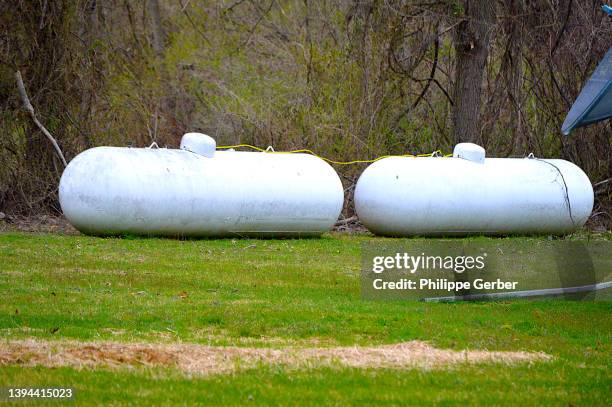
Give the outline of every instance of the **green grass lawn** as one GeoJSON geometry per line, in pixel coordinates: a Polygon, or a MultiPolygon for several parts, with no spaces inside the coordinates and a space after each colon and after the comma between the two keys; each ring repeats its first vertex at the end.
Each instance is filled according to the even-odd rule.
{"type": "MultiPolygon", "coordinates": [[[[288,370],[280,366],[264,366],[227,375],[188,377],[173,369],[97,370],[10,366],[0,367],[0,386],[73,386],[76,390],[76,403],[117,403],[138,400],[138,404],[202,402],[216,404],[351,404],[380,402],[392,404],[609,405],[612,399],[611,358],[612,319],[610,302],[549,300],[435,304],[407,301],[364,301],[360,295],[360,259],[361,241],[375,239],[367,236],[329,235],[317,240],[194,240],[102,238],[45,234],[0,233],[0,337],[9,339],[32,338],[59,340],[146,342],[181,342],[258,347],[372,345],[424,340],[440,348],[541,351],[554,355],[554,361],[508,367],[494,364],[466,366],[437,370],[362,369],[334,367],[288,370]]],[[[529,246],[539,238],[520,238],[529,246]]]]}

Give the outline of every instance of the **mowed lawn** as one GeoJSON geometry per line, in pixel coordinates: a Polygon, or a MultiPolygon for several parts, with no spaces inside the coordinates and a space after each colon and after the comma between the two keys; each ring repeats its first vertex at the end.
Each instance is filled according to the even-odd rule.
{"type": "MultiPolygon", "coordinates": [[[[146,238],[105,238],[16,232],[0,234],[0,335],[3,339],[20,339],[172,343],[176,342],[257,347],[367,346],[423,340],[439,348],[546,352],[554,357],[553,361],[513,365],[491,364],[463,365],[440,369],[364,369],[332,366],[292,369],[271,365],[209,376],[188,375],[170,368],[90,369],[0,366],[0,386],[66,386],[75,388],[75,404],[136,402],[140,404],[182,403],[239,404],[387,404],[611,405],[612,306],[610,302],[550,300],[439,304],[403,301],[364,301],[360,295],[360,243],[375,237],[332,234],[319,239],[289,240],[181,240],[146,238]]],[[[528,245],[539,238],[520,238],[528,245]]]]}

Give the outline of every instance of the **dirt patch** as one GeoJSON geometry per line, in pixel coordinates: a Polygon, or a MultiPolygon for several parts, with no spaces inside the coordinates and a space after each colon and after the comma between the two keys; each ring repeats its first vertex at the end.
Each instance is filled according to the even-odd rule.
{"type": "Polygon", "coordinates": [[[435,348],[425,342],[413,341],[399,344],[367,347],[317,347],[303,348],[291,347],[278,349],[262,348],[208,346],[193,344],[150,344],[107,342],[94,342],[22,340],[0,341],[0,365],[43,366],[50,367],[103,368],[172,367],[182,371],[187,374],[204,375],[228,373],[261,365],[281,365],[291,368],[313,368],[321,366],[340,366],[360,368],[425,369],[446,368],[464,364],[497,363],[508,365],[551,360],[551,356],[544,353],[473,350],[460,351],[435,348]]]}
{"type": "MultiPolygon", "coordinates": [[[[0,233],[13,232],[42,233],[54,233],[68,235],[79,235],[80,233],[62,216],[41,215],[35,216],[21,216],[5,214],[0,211],[0,233]]],[[[598,202],[596,205],[590,218],[585,226],[587,230],[597,233],[603,233],[612,230],[612,204],[598,202]]],[[[352,216],[341,220],[336,223],[333,228],[333,232],[343,234],[368,234],[370,233],[356,217],[352,216]]]]}
{"type": "Polygon", "coordinates": [[[4,215],[0,221],[0,232],[18,232],[41,233],[54,233],[70,235],[77,235],[80,233],[62,216],[50,216],[44,215],[27,217],[12,215],[4,215]]]}

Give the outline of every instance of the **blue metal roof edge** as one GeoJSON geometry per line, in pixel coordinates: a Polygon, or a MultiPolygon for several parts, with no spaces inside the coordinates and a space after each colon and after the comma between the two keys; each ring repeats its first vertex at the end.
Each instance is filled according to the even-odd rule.
{"type": "Polygon", "coordinates": [[[563,123],[562,127],[562,131],[565,136],[568,136],[572,130],[598,121],[600,120],[592,120],[583,122],[583,120],[592,110],[607,93],[612,87],[612,81],[608,81],[605,87],[602,88],[588,106],[571,124],[567,126],[563,123]]]}

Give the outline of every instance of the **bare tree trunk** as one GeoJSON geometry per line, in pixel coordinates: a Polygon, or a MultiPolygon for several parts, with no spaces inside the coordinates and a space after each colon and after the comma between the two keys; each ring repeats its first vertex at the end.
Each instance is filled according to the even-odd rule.
{"type": "Polygon", "coordinates": [[[155,130],[151,136],[151,141],[166,144],[171,144],[176,141],[172,137],[172,128],[176,128],[177,123],[176,118],[177,93],[172,85],[170,76],[165,64],[166,34],[162,22],[162,11],[159,0],[147,0],[146,5],[152,37],[152,47],[157,57],[158,65],[157,69],[163,83],[164,93],[159,101],[151,118],[155,130]],[[158,133],[157,129],[161,127],[162,131],[158,133]],[[158,138],[158,134],[162,134],[162,139],[158,138]]]}
{"type": "Polygon", "coordinates": [[[92,131],[90,116],[94,95],[94,81],[95,71],[93,68],[94,62],[94,54],[91,49],[93,42],[97,35],[98,29],[97,4],[97,0],[88,0],[84,7],[79,35],[82,40],[84,50],[83,54],[81,76],[81,100],[80,104],[79,125],[84,146],[88,148],[92,147],[91,135],[92,131]]]}
{"type": "Polygon", "coordinates": [[[157,55],[163,55],[165,48],[165,33],[162,25],[160,9],[159,0],[147,0],[147,6],[148,12],[151,22],[152,36],[153,44],[153,48],[157,55]]]}
{"type": "Polygon", "coordinates": [[[454,47],[456,53],[454,91],[454,103],[452,115],[452,135],[455,142],[467,141],[480,142],[480,112],[483,75],[489,50],[492,27],[495,17],[495,2],[490,0],[463,0],[464,18],[456,27],[454,33],[454,47]]]}
{"type": "Polygon", "coordinates": [[[523,99],[521,86],[523,79],[523,51],[524,21],[522,17],[524,11],[523,0],[508,0],[507,5],[509,13],[509,17],[504,25],[504,29],[507,39],[506,47],[502,59],[502,69],[504,76],[506,87],[506,91],[510,104],[509,138],[505,155],[508,155],[515,151],[523,152],[528,144],[527,137],[522,130],[523,119],[522,114],[522,103],[523,99]]]}

